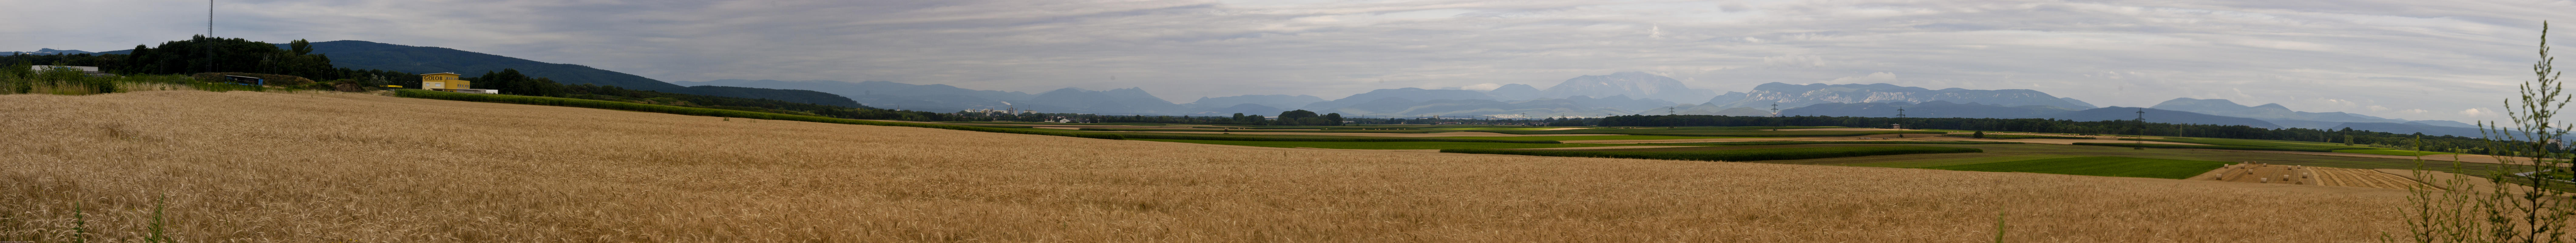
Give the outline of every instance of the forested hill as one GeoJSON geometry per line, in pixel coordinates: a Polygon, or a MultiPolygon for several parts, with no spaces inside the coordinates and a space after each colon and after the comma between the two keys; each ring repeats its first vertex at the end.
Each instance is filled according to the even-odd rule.
{"type": "MultiPolygon", "coordinates": [[[[415,73],[432,73],[449,72],[467,75],[476,75],[508,68],[515,69],[528,76],[549,78],[564,84],[591,84],[617,86],[632,89],[671,92],[682,92],[685,87],[639,76],[578,65],[549,63],[510,57],[438,47],[411,46],[352,40],[312,42],[313,53],[331,56],[333,66],[357,69],[375,69],[415,73]]],[[[285,44],[279,44],[283,49],[285,44]]]]}
{"type": "MultiPolygon", "coordinates": [[[[704,86],[686,87],[639,76],[573,64],[559,64],[439,47],[412,46],[353,40],[310,42],[311,54],[327,55],[331,65],[339,68],[384,70],[419,74],[449,72],[465,75],[469,78],[504,69],[515,69],[531,78],[548,78],[565,85],[591,84],[639,90],[745,98],[768,99],[804,103],[855,107],[861,105],[849,98],[827,93],[804,90],[704,86]]],[[[126,54],[132,50],[99,52],[105,54],[126,54]]],[[[281,49],[290,49],[289,44],[275,44],[281,49]]]]}

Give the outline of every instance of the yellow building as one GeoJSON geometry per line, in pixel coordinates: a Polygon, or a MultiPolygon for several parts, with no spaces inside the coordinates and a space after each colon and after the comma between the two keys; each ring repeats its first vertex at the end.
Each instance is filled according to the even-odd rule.
{"type": "Polygon", "coordinates": [[[453,73],[434,73],[432,74],[422,74],[421,89],[441,90],[444,89],[471,89],[470,85],[470,81],[460,79],[461,75],[453,73]]]}

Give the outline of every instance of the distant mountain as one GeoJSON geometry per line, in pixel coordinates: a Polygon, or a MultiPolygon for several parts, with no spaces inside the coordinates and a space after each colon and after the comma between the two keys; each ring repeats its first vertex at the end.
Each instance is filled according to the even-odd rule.
{"type": "Polygon", "coordinates": [[[2069,97],[2060,97],[2059,99],[2080,107],[2069,107],[2067,108],[2084,109],[2088,109],[2099,108],[2094,105],[2086,102],[2069,97]]]}
{"type": "Polygon", "coordinates": [[[1380,89],[1335,100],[1311,103],[1300,108],[1306,110],[1322,113],[1326,110],[1348,107],[1376,101],[1386,98],[1399,98],[1409,102],[1433,100],[1495,100],[1482,92],[1463,90],[1445,90],[1410,88],[1400,88],[1398,89],[1380,89]]]}
{"type": "Polygon", "coordinates": [[[2379,123],[2400,124],[2412,122],[2431,126],[2474,127],[2473,125],[2452,121],[2441,121],[2437,120],[2419,121],[2385,118],[2341,112],[2305,112],[2295,111],[2276,103],[2253,106],[2244,106],[2225,99],[2206,99],[2178,98],[2157,104],[2153,108],[2217,115],[2261,119],[2291,128],[2332,129],[2339,129],[2343,123],[2379,123]]]}
{"type": "Polygon", "coordinates": [[[2053,114],[2043,118],[2060,119],[2078,121],[2119,121],[2136,120],[2141,114],[2136,112],[2144,111],[2145,122],[2156,123],[2187,124],[2233,125],[2242,125],[2260,128],[2278,129],[2284,127],[2258,119],[2212,115],[2181,111],[2157,109],[2143,109],[2131,107],[2109,107],[2067,112],[2053,114]]]}
{"type": "Polygon", "coordinates": [[[1516,101],[1540,98],[1546,92],[1532,86],[1524,84],[1508,84],[1489,91],[1484,92],[1495,99],[1505,101],[1516,101]]]}
{"type": "Polygon", "coordinates": [[[851,107],[863,107],[863,105],[845,97],[828,93],[806,90],[780,89],[716,86],[695,86],[688,89],[687,93],[702,95],[767,99],[802,103],[851,107]]]}
{"type": "Polygon", "coordinates": [[[1238,113],[1248,115],[1275,116],[1289,110],[1287,109],[1279,108],[1257,104],[1246,103],[1228,107],[1211,109],[1189,114],[1193,116],[1228,116],[1238,113]]]}
{"type": "Polygon", "coordinates": [[[1906,117],[1927,118],[2033,118],[2048,117],[2073,111],[2062,107],[2033,105],[2012,107],[1972,103],[1962,104],[1945,101],[1934,101],[1919,103],[1899,102],[1877,103],[1834,103],[1818,104],[1783,110],[1781,116],[1837,116],[1860,117],[1896,117],[1897,109],[1905,109],[1906,117]]]}
{"type": "Polygon", "coordinates": [[[2070,109],[2082,109],[2093,108],[2088,104],[2079,104],[2038,91],[2023,89],[1985,90],[1973,90],[1954,88],[1935,90],[1886,84],[1839,84],[1835,85],[1819,84],[1797,85],[1773,82],[1756,86],[1751,92],[1741,94],[1731,93],[1711,98],[1708,103],[1724,107],[1748,107],[1765,108],[1775,103],[1785,107],[1802,107],[1815,104],[1834,103],[1875,103],[1897,101],[1915,103],[1934,101],[1947,101],[1955,103],[1978,103],[2011,107],[2035,105],[2060,107],[2070,109]]]}
{"type": "Polygon", "coordinates": [[[1607,75],[1587,75],[1569,79],[1545,90],[1539,97],[1544,98],[1566,98],[1576,96],[1602,97],[1623,96],[1649,99],[1695,101],[1708,99],[1716,94],[1708,90],[1691,89],[1674,78],[1640,72],[1630,72],[1619,72],[1607,75]]]}
{"type": "Polygon", "coordinates": [[[1103,91],[1094,91],[1075,88],[1064,88],[1038,94],[1029,101],[1027,107],[1045,108],[1050,107],[1059,107],[1063,109],[1041,110],[1043,112],[1088,113],[1110,115],[1153,115],[1194,113],[1184,107],[1156,97],[1139,88],[1126,88],[1103,91]]]}
{"type": "Polygon", "coordinates": [[[1196,109],[1225,108],[1245,104],[1255,104],[1266,107],[1302,107],[1309,104],[1326,101],[1318,97],[1307,95],[1241,95],[1239,96],[1215,97],[1203,97],[1195,101],[1182,105],[1196,109]]]}
{"type": "MultiPolygon", "coordinates": [[[[60,50],[45,48],[41,48],[38,50],[29,52],[7,51],[0,51],[0,55],[58,55],[81,54],[95,54],[98,52],[92,52],[76,50],[60,50]]],[[[118,55],[123,53],[114,53],[118,55]]]]}
{"type": "Polygon", "coordinates": [[[698,82],[686,81],[671,82],[682,85],[707,85],[785,89],[813,90],[847,97],[859,103],[881,108],[927,111],[953,111],[975,109],[1007,109],[1016,108],[1008,102],[1032,99],[1035,95],[1022,92],[1011,92],[967,89],[942,84],[918,85],[884,81],[849,82],[824,80],[793,81],[724,79],[698,82]]]}

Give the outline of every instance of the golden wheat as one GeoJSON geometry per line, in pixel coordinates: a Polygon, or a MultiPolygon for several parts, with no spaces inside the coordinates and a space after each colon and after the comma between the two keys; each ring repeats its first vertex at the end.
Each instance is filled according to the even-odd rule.
{"type": "Polygon", "coordinates": [[[91,240],[130,241],[147,235],[154,197],[166,195],[171,236],[193,242],[788,242],[1964,242],[1992,240],[1998,215],[2010,221],[2006,240],[2017,242],[2136,242],[2361,241],[2397,228],[2404,190],[2032,174],[1711,162],[1270,148],[983,133],[933,129],[719,118],[574,108],[411,99],[358,94],[160,91],[81,96],[0,95],[0,240],[70,241],[74,202],[83,203],[91,240]]]}

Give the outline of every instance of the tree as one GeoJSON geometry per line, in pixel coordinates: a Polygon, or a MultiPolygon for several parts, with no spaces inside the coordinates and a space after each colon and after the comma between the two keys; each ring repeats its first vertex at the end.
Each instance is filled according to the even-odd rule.
{"type": "MultiPolygon", "coordinates": [[[[2576,96],[2562,93],[2567,84],[2559,82],[2560,72],[2555,71],[2547,39],[2548,23],[2543,21],[2538,61],[2530,67],[2535,78],[2519,86],[2519,100],[2504,101],[2513,126],[2508,127],[2498,122],[2477,122],[2486,138],[2481,145],[2484,154],[2495,156],[2532,157],[2533,163],[2501,165],[2483,175],[2467,175],[2426,182],[2449,189],[2418,189],[2411,195],[2409,211],[2417,216],[2408,218],[2409,237],[2415,242],[2560,242],[2568,238],[2571,216],[2576,216],[2576,203],[2567,200],[2571,193],[2553,189],[2568,186],[2567,182],[2549,178],[2548,174],[2567,172],[2569,153],[2555,153],[2547,141],[2565,138],[2570,132],[2554,119],[2576,96]],[[2492,181],[2494,186],[2485,186],[2484,192],[2469,190],[2478,181],[2492,181]],[[2515,190],[2517,184],[2541,189],[2515,190]],[[2514,175],[2523,172],[2536,172],[2531,176],[2514,175]],[[2471,179],[2467,176],[2485,177],[2471,179]]],[[[2419,159],[2416,178],[2427,178],[2429,166],[2419,159]]],[[[2458,161],[2453,161],[2448,170],[2467,172],[2458,161]]]]}
{"type": "Polygon", "coordinates": [[[1976,131],[1972,134],[1972,138],[1979,139],[1983,139],[1985,134],[1984,132],[1980,130],[1981,131],[1976,131]]]}

